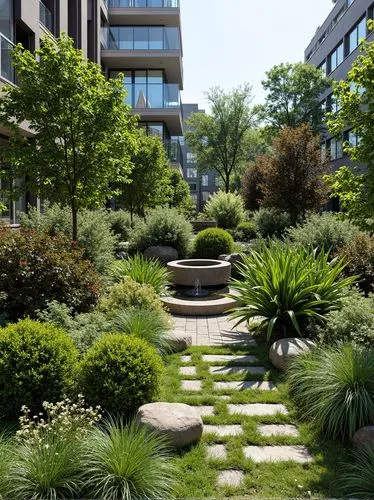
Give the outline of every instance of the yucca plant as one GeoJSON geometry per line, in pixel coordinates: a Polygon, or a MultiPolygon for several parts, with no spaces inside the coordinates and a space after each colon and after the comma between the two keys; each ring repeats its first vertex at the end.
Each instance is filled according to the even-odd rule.
{"type": "Polygon", "coordinates": [[[165,294],[170,284],[170,274],[162,263],[156,259],[147,259],[140,254],[136,254],[132,257],[130,257],[126,260],[121,260],[113,262],[108,271],[108,280],[110,284],[113,284],[122,281],[124,277],[129,277],[141,284],[146,284],[152,286],[158,294],[165,294]]]}
{"type": "Polygon", "coordinates": [[[157,349],[162,355],[169,351],[168,332],[171,327],[170,319],[167,313],[141,309],[129,309],[116,315],[111,322],[111,330],[121,333],[130,334],[145,340],[157,349]]]}
{"type": "Polygon", "coordinates": [[[355,450],[349,458],[349,460],[342,467],[339,481],[340,485],[340,490],[345,493],[345,496],[349,498],[365,498],[370,499],[374,498],[374,447],[370,446],[362,449],[355,450]]]}
{"type": "Polygon", "coordinates": [[[103,427],[94,428],[85,443],[85,456],[84,460],[86,489],[89,498],[102,498],[108,500],[130,500],[137,499],[170,498],[173,485],[174,468],[168,456],[164,441],[161,437],[140,426],[135,421],[126,426],[122,420],[108,420],[103,427]]]}
{"type": "Polygon", "coordinates": [[[344,293],[344,288],[355,283],[355,277],[341,279],[341,273],[347,264],[342,260],[333,259],[329,262],[329,254],[323,251],[317,252],[309,248],[297,247],[292,248],[279,242],[270,242],[268,247],[264,245],[259,251],[252,251],[250,255],[243,257],[243,263],[238,266],[240,278],[231,280],[230,286],[235,292],[229,296],[243,304],[232,311],[232,316],[240,323],[255,317],[263,317],[259,328],[267,327],[267,335],[268,341],[275,329],[287,336],[297,335],[302,336],[302,328],[308,319],[313,319],[318,323],[323,323],[326,314],[341,307],[340,301],[344,293]]]}
{"type": "Polygon", "coordinates": [[[317,430],[332,438],[351,438],[358,429],[365,426],[374,424],[374,354],[372,350],[364,349],[352,344],[342,344],[331,347],[318,348],[309,353],[296,358],[288,365],[287,378],[291,395],[304,417],[312,422],[317,430]]]}

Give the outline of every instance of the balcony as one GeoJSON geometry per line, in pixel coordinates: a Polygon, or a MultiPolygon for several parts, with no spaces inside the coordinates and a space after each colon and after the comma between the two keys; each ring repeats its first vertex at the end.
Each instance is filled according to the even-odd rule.
{"type": "Polygon", "coordinates": [[[53,17],[52,13],[44,4],[41,0],[39,0],[39,19],[40,23],[52,33],[53,33],[53,17]]]}
{"type": "Polygon", "coordinates": [[[166,27],[156,26],[152,27],[144,26],[135,26],[131,27],[119,26],[111,26],[109,27],[102,27],[101,39],[102,47],[102,60],[105,66],[109,69],[129,68],[136,69],[164,69],[167,76],[167,80],[175,82],[182,88],[183,79],[182,58],[180,30],[176,27],[166,27]]]}
{"type": "Polygon", "coordinates": [[[181,147],[178,139],[173,139],[173,138],[169,140],[164,140],[164,145],[167,156],[170,162],[170,165],[172,169],[178,170],[183,178],[183,174],[182,161],[183,157],[181,147]]]}
{"type": "Polygon", "coordinates": [[[171,26],[180,26],[180,0],[108,0],[109,14],[110,24],[129,25],[148,25],[171,26]]]}
{"type": "Polygon", "coordinates": [[[11,55],[14,44],[8,39],[4,35],[0,34],[0,75],[1,79],[8,81],[6,82],[16,83],[15,72],[12,63],[12,57],[11,55]]]}
{"type": "Polygon", "coordinates": [[[109,8],[168,8],[166,9],[173,8],[180,8],[180,0],[107,0],[109,8]]]}

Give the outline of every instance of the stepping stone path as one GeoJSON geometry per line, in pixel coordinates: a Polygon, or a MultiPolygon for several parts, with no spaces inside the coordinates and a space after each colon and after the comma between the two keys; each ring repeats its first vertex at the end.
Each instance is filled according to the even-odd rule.
{"type": "Polygon", "coordinates": [[[261,375],[267,372],[264,367],[256,366],[209,366],[209,372],[214,375],[223,375],[240,374],[244,375],[251,374],[261,375]]]}
{"type": "Polygon", "coordinates": [[[303,446],[265,446],[261,447],[257,446],[247,446],[243,448],[244,457],[251,459],[255,462],[275,461],[275,462],[291,460],[300,463],[305,463],[310,462],[313,460],[307,449],[303,446]]]}
{"type": "MultiPolygon", "coordinates": [[[[268,370],[259,364],[259,360],[255,355],[215,354],[205,354],[200,357],[207,365],[213,386],[213,390],[222,392],[229,391],[241,392],[245,390],[277,391],[277,388],[273,382],[261,380],[244,380],[251,375],[262,377],[268,370]],[[232,380],[228,381],[226,377],[232,375],[243,380],[232,380]],[[220,375],[226,378],[226,380],[220,380],[220,375]]],[[[286,406],[279,403],[230,403],[232,395],[210,394],[217,401],[227,402],[226,410],[230,416],[256,417],[260,420],[257,424],[257,432],[264,437],[287,437],[296,438],[301,435],[295,425],[278,423],[266,424],[261,422],[261,417],[289,415],[286,406]]],[[[284,445],[258,446],[241,446],[244,457],[256,463],[269,462],[292,461],[303,464],[313,460],[306,447],[300,445],[288,446],[284,445]]],[[[242,424],[236,424],[204,425],[203,434],[211,434],[215,436],[215,441],[206,446],[206,460],[213,460],[227,461],[229,454],[225,444],[220,443],[221,438],[229,438],[233,436],[240,436],[244,434],[242,424]]],[[[196,405],[196,397],[202,388],[202,380],[181,380],[181,391],[193,391],[196,395],[190,396],[195,403],[192,407],[202,418],[215,416],[215,407],[211,404],[196,405]]],[[[238,469],[226,469],[217,472],[217,487],[240,487],[243,483],[245,475],[243,471],[238,469]]],[[[196,366],[192,366],[192,355],[184,355],[180,357],[180,362],[191,366],[180,366],[179,371],[182,378],[197,375],[196,366]]],[[[241,422],[245,425],[245,419],[241,422]]]]}

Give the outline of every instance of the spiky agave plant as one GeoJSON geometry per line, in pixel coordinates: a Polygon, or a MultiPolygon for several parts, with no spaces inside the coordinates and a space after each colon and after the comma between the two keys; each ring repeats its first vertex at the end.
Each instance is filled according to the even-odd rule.
{"type": "Polygon", "coordinates": [[[323,323],[326,313],[341,308],[341,300],[345,288],[355,283],[356,277],[341,278],[341,273],[347,264],[342,260],[335,259],[329,260],[329,254],[323,251],[317,252],[309,248],[288,246],[280,242],[270,242],[269,246],[263,245],[261,249],[243,257],[243,263],[239,265],[240,279],[231,279],[230,286],[235,293],[228,295],[243,304],[232,311],[232,315],[239,323],[247,321],[255,317],[263,317],[260,327],[266,326],[268,341],[275,329],[289,336],[296,334],[302,337],[302,328],[308,319],[313,319],[318,323],[323,323]]]}

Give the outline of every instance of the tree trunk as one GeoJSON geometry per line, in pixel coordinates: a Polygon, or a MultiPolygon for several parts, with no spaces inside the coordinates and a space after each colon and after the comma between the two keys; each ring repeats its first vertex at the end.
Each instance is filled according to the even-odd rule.
{"type": "Polygon", "coordinates": [[[230,175],[228,174],[226,174],[225,183],[225,192],[228,193],[230,192],[230,175]]]}
{"type": "Polygon", "coordinates": [[[72,208],[72,239],[73,241],[77,241],[78,240],[77,231],[77,216],[78,210],[75,205],[75,203],[72,203],[71,210],[72,208]]]}

